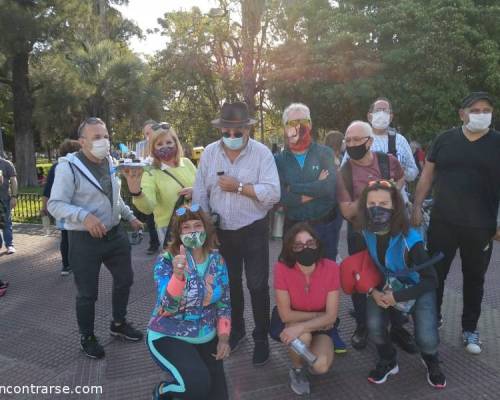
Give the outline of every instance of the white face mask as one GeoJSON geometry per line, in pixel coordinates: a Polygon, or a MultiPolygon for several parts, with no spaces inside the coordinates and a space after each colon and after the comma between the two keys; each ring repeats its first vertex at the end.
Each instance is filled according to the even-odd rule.
{"type": "Polygon", "coordinates": [[[378,129],[387,129],[390,123],[390,113],[388,113],[384,111],[379,111],[372,114],[372,119],[371,124],[373,128],[378,129]]]}
{"type": "Polygon", "coordinates": [[[92,142],[92,147],[90,151],[93,156],[100,160],[104,159],[105,157],[109,155],[110,147],[110,141],[107,139],[103,138],[103,139],[96,140],[92,142]]]}
{"type": "Polygon", "coordinates": [[[478,114],[469,114],[469,122],[465,126],[469,131],[474,132],[479,132],[488,129],[491,123],[492,117],[492,113],[480,113],[478,114]]]}

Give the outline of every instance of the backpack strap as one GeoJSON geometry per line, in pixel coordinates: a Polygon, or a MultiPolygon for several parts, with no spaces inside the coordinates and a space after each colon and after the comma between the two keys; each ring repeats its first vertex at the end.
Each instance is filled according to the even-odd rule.
{"type": "Polygon", "coordinates": [[[389,157],[387,153],[379,152],[375,152],[377,156],[377,158],[378,164],[382,179],[387,179],[387,180],[391,179],[390,168],[390,162],[389,157]]]}
{"type": "Polygon", "coordinates": [[[388,153],[394,155],[396,158],[397,156],[396,141],[396,134],[393,132],[389,132],[388,135],[388,153]]]}
{"type": "Polygon", "coordinates": [[[344,182],[344,185],[346,189],[351,197],[352,200],[354,200],[353,189],[353,184],[352,167],[350,159],[349,159],[341,166],[340,171],[340,175],[341,175],[344,182]]]}

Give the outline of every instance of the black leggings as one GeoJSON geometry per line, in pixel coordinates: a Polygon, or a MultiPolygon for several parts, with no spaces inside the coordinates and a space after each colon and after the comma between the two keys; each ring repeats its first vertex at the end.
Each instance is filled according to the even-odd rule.
{"type": "Polygon", "coordinates": [[[153,358],[159,365],[163,369],[170,373],[174,379],[163,383],[162,393],[170,398],[188,399],[193,400],[228,399],[227,389],[222,360],[217,361],[212,354],[216,354],[217,337],[207,343],[199,344],[192,344],[176,338],[164,337],[153,341],[149,334],[147,344],[153,358]]]}

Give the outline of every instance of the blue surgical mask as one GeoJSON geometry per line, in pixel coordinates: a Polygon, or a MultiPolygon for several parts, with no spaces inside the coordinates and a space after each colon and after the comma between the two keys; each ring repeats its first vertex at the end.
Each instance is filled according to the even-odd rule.
{"type": "Polygon", "coordinates": [[[222,137],[223,142],[225,146],[231,150],[238,150],[242,148],[244,144],[244,137],[236,138],[230,138],[222,137]]]}

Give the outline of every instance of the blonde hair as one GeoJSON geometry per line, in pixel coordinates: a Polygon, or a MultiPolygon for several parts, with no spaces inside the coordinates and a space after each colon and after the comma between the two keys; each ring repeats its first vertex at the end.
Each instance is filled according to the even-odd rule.
{"type": "Polygon", "coordinates": [[[149,153],[153,160],[153,166],[160,168],[162,161],[154,155],[154,151],[156,142],[161,138],[167,135],[171,135],[176,145],[177,153],[175,159],[175,164],[178,166],[182,157],[184,157],[184,153],[183,148],[178,137],[176,133],[172,127],[168,129],[163,129],[153,130],[152,135],[149,141],[149,153]]]}

